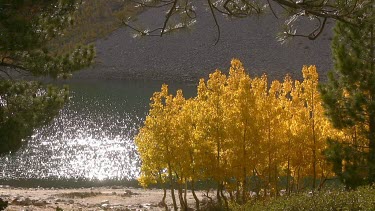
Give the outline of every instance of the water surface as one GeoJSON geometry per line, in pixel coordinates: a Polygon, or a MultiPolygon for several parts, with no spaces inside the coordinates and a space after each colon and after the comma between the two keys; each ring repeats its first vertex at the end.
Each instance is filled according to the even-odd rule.
{"type": "MultiPolygon", "coordinates": [[[[160,90],[162,81],[127,81],[105,80],[81,80],[69,82],[72,96],[71,100],[51,123],[41,128],[37,129],[26,145],[17,152],[0,159],[1,173],[1,179],[76,179],[99,180],[114,180],[133,179],[138,177],[140,162],[134,143],[134,138],[146,115],[149,108],[150,98],[153,92],[160,90]]],[[[171,87],[173,93],[176,88],[183,88],[191,97],[196,87],[183,84],[174,83],[171,87]]]]}

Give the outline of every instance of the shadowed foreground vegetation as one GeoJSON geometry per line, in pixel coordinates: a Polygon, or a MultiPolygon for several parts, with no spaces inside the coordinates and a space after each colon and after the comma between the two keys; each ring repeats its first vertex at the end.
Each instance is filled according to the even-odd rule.
{"type": "Polygon", "coordinates": [[[371,210],[375,210],[375,190],[373,186],[365,186],[353,191],[333,190],[334,191],[325,190],[327,191],[316,192],[314,195],[307,193],[294,194],[290,196],[285,196],[264,201],[262,200],[259,201],[253,200],[243,205],[239,205],[234,203],[231,204],[231,209],[238,211],[248,211],[255,210],[253,211],[274,210],[299,211],[300,210],[365,210],[369,211],[371,210]]]}

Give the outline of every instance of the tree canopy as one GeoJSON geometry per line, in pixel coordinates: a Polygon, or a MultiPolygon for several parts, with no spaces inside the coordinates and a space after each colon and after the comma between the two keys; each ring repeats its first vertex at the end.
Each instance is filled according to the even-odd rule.
{"type": "Polygon", "coordinates": [[[74,71],[81,69],[86,66],[92,61],[94,53],[92,47],[84,46],[79,46],[72,52],[67,53],[63,55],[56,55],[47,47],[47,41],[54,37],[63,35],[63,29],[73,23],[71,17],[73,13],[79,5],[75,0],[44,0],[32,1],[22,0],[18,1],[4,0],[0,0],[0,7],[0,69],[4,79],[4,74],[8,76],[11,71],[23,71],[31,74],[35,76],[68,77],[74,71]]]}
{"type": "Polygon", "coordinates": [[[61,54],[54,53],[53,49],[49,49],[47,44],[50,39],[57,36],[62,36],[65,28],[73,23],[72,15],[80,4],[77,0],[19,0],[15,1],[11,0],[0,0],[0,118],[0,154],[16,150],[22,145],[22,140],[30,136],[35,128],[51,120],[58,112],[68,98],[68,91],[67,87],[61,88],[44,85],[38,82],[21,80],[23,76],[46,76],[54,78],[65,78],[70,77],[71,73],[91,64],[95,54],[94,50],[92,46],[77,46],[72,52],[68,52],[61,54]]]}
{"type": "Polygon", "coordinates": [[[194,181],[214,181],[217,185],[217,198],[226,201],[229,194],[232,201],[244,203],[250,199],[249,193],[252,191],[265,197],[278,195],[281,189],[286,189],[288,193],[307,188],[314,189],[323,185],[327,178],[332,177],[333,173],[323,154],[327,138],[335,139],[343,142],[352,140],[353,131],[349,130],[341,131],[334,128],[325,115],[320,94],[318,90],[318,76],[315,66],[303,66],[303,81],[293,81],[288,75],[282,82],[275,80],[270,83],[265,74],[261,77],[251,77],[245,71],[240,61],[233,59],[228,76],[217,70],[210,75],[208,80],[201,79],[197,87],[197,96],[188,100],[184,98],[181,89],[174,96],[169,93],[167,85],[163,85],[160,92],[155,92],[151,99],[150,110],[142,128],[135,139],[142,161],[140,182],[146,186],[152,183],[170,184],[178,190],[181,207],[186,208],[182,189],[188,183],[194,185],[194,181]]]}

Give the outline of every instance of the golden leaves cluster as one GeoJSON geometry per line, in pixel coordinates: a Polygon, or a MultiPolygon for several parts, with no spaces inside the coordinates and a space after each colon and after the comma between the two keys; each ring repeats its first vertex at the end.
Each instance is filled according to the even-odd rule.
{"type": "Polygon", "coordinates": [[[307,185],[302,179],[308,177],[314,180],[324,179],[331,173],[322,155],[327,137],[337,136],[337,132],[333,128],[324,114],[320,95],[317,89],[318,81],[318,74],[315,66],[304,66],[302,70],[303,76],[303,81],[294,81],[288,76],[281,82],[276,80],[269,83],[266,75],[252,78],[245,71],[241,62],[233,58],[228,76],[217,70],[210,75],[208,80],[201,79],[197,87],[197,97],[189,99],[185,99],[180,89],[174,97],[168,93],[168,85],[163,85],[160,92],[155,92],[151,99],[150,110],[144,124],[136,138],[136,142],[142,162],[140,181],[146,185],[153,182],[183,184],[187,182],[206,180],[212,180],[216,182],[229,192],[241,192],[244,200],[249,190],[265,190],[274,195],[282,188],[290,190],[300,189],[307,185]],[[279,187],[281,177],[287,180],[286,187],[279,187]],[[257,177],[259,184],[250,183],[248,179],[257,177]]]}

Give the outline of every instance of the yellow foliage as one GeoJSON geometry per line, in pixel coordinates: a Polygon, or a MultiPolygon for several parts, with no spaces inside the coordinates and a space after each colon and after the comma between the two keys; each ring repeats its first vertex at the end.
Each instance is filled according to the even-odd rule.
{"type": "Polygon", "coordinates": [[[242,191],[243,199],[246,199],[250,185],[247,180],[251,177],[257,177],[263,182],[257,187],[250,187],[257,190],[264,189],[269,190],[271,194],[276,194],[279,189],[280,177],[287,177],[288,184],[286,188],[302,188],[302,178],[309,177],[317,179],[330,176],[331,172],[321,153],[326,148],[325,141],[328,137],[345,137],[344,133],[334,130],[325,115],[318,90],[318,74],[315,66],[306,66],[302,67],[303,81],[293,81],[290,76],[286,76],[283,82],[275,81],[269,83],[266,75],[259,77],[251,78],[245,71],[241,62],[233,58],[228,76],[217,70],[209,76],[208,80],[201,79],[197,88],[197,97],[186,100],[180,90],[173,96],[169,94],[167,85],[163,85],[160,92],[155,92],[151,100],[150,111],[145,121],[145,125],[141,128],[136,140],[142,162],[142,175],[141,180],[144,184],[160,181],[160,172],[167,172],[170,184],[176,181],[180,183],[187,181],[212,180],[224,185],[230,190],[242,191]]]}

